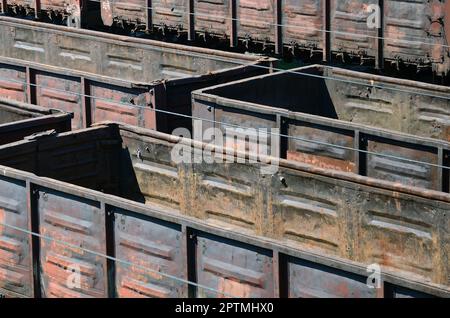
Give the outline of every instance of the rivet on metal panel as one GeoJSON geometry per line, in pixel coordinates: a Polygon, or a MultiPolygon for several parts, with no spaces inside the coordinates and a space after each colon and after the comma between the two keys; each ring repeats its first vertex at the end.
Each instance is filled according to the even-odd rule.
{"type": "Polygon", "coordinates": [[[280,175],[279,179],[282,185],[286,187],[287,189],[288,187],[285,177],[281,176],[280,175]]]}
{"type": "Polygon", "coordinates": [[[136,156],[138,160],[142,160],[142,153],[140,149],[137,149],[136,154],[136,156]]]}
{"type": "Polygon", "coordinates": [[[195,245],[197,242],[197,235],[195,233],[191,233],[189,236],[189,240],[191,240],[195,245]]]}

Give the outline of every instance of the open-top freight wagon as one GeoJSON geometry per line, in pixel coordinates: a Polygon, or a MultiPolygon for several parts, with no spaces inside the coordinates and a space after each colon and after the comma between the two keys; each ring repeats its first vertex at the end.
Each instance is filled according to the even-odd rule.
{"type": "MultiPolygon", "coordinates": [[[[20,140],[33,134],[48,131],[52,131],[56,133],[66,132],[71,130],[71,122],[73,115],[59,111],[55,109],[48,109],[32,105],[9,100],[9,99],[0,98],[0,145],[2,145],[20,140]]],[[[21,159],[22,158],[17,158],[18,163],[21,159]]]]}
{"type": "Polygon", "coordinates": [[[413,2],[405,2],[390,0],[225,0],[218,1],[186,0],[153,1],[137,0],[127,2],[112,0],[102,0],[101,10],[104,23],[108,25],[114,23],[130,23],[150,31],[170,29],[186,33],[191,41],[197,34],[207,40],[210,37],[221,37],[230,41],[231,46],[236,46],[240,43],[252,50],[263,50],[272,47],[277,54],[288,53],[295,55],[298,50],[305,51],[312,57],[319,54],[324,61],[331,62],[332,55],[344,63],[354,61],[362,64],[373,64],[382,69],[386,60],[398,67],[403,63],[416,65],[418,70],[430,68],[439,75],[446,75],[450,69],[450,1],[432,0],[422,0],[413,2]],[[373,20],[373,13],[379,13],[379,20],[373,20]]]}
{"type": "Polygon", "coordinates": [[[182,145],[193,153],[209,150],[214,157],[223,154],[224,149],[141,128],[110,123],[79,131],[55,135],[42,134],[0,148],[0,256],[0,294],[16,297],[270,297],[414,297],[434,296],[449,297],[449,243],[450,195],[284,160],[279,161],[278,171],[271,175],[261,174],[261,164],[278,159],[264,157],[257,163],[235,163],[175,162],[172,157],[173,147],[182,145]],[[75,270],[81,275],[80,284],[66,284],[75,270]],[[17,165],[15,154],[20,154],[22,165],[17,165]]]}
{"type": "Polygon", "coordinates": [[[170,132],[177,127],[190,125],[190,120],[179,116],[170,116],[169,112],[174,112],[190,116],[191,106],[191,92],[197,89],[269,72],[276,60],[255,55],[230,53],[213,50],[166,43],[159,41],[145,40],[53,25],[45,25],[37,22],[13,19],[8,17],[0,17],[0,94],[4,97],[45,107],[56,108],[74,113],[73,127],[77,129],[104,120],[116,120],[135,125],[170,132]]]}
{"type": "MultiPolygon", "coordinates": [[[[106,0],[87,0],[74,3],[81,6],[79,11],[88,6],[98,5],[95,10],[100,10],[103,23],[108,26],[117,25],[130,29],[166,34],[172,31],[181,37],[193,40],[197,37],[206,41],[212,38],[218,38],[229,42],[231,46],[244,45],[248,50],[273,51],[278,54],[295,55],[300,53],[311,58],[318,57],[330,62],[333,58],[345,63],[354,62],[383,68],[386,62],[399,69],[402,64],[417,66],[417,72],[428,68],[439,75],[449,74],[450,66],[450,0],[424,0],[409,2],[390,0],[225,0],[215,1],[193,0],[138,0],[128,1],[106,0]]],[[[13,7],[17,6],[30,7],[41,1],[4,1],[4,6],[13,7]]],[[[67,0],[63,0],[61,6],[66,5],[67,0]]],[[[41,8],[47,7],[43,2],[41,8]]]]}
{"type": "Polygon", "coordinates": [[[291,70],[265,75],[207,88],[193,92],[193,110],[194,122],[203,120],[200,134],[210,128],[217,128],[224,134],[230,135],[231,146],[243,148],[249,141],[245,139],[252,135],[251,129],[277,129],[280,137],[279,152],[281,157],[325,168],[352,173],[428,189],[449,192],[450,173],[450,88],[442,86],[367,74],[334,67],[314,65],[291,70]]]}

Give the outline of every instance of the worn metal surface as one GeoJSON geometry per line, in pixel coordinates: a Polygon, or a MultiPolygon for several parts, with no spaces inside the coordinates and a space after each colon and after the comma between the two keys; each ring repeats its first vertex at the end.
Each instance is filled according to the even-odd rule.
{"type": "Polygon", "coordinates": [[[274,273],[274,262],[272,258],[272,251],[258,248],[243,244],[240,242],[228,240],[217,236],[203,233],[195,236],[196,242],[196,272],[199,284],[212,288],[218,291],[219,293],[206,290],[199,289],[199,297],[223,297],[223,295],[230,295],[241,298],[269,298],[274,296],[274,281],[273,277],[274,273]]]}
{"type": "Polygon", "coordinates": [[[111,25],[113,21],[120,23],[131,23],[151,31],[155,28],[177,30],[179,34],[194,31],[202,37],[213,36],[229,39],[232,47],[236,45],[238,40],[251,49],[255,49],[251,44],[262,43],[262,48],[275,47],[275,52],[280,53],[283,48],[293,54],[299,49],[308,51],[311,57],[322,54],[325,61],[330,61],[331,56],[345,63],[358,62],[362,64],[374,64],[381,69],[385,60],[397,67],[402,63],[417,65],[418,70],[432,68],[437,74],[447,74],[450,69],[449,49],[444,46],[448,45],[449,21],[449,2],[436,0],[430,1],[423,0],[412,3],[392,0],[306,0],[253,0],[213,1],[196,0],[192,1],[152,1],[150,6],[147,1],[137,0],[126,4],[120,1],[103,0],[103,20],[106,25],[111,25]],[[376,27],[373,15],[375,8],[382,17],[380,28],[376,27]]]}
{"type": "MultiPolygon", "coordinates": [[[[31,252],[31,239],[29,235],[6,228],[0,227],[0,289],[5,289],[15,293],[30,297],[33,295],[33,273],[31,263],[32,259],[31,252]]],[[[26,187],[25,182],[2,177],[0,177],[0,222],[11,224],[18,227],[25,228],[29,228],[30,222],[30,215],[27,208],[28,204],[26,187]]]]}
{"type": "MultiPolygon", "coordinates": [[[[446,111],[450,105],[450,89],[441,86],[423,85],[410,81],[395,81],[386,77],[372,76],[330,67],[313,66],[297,69],[302,75],[287,73],[278,73],[204,89],[193,93],[193,116],[217,121],[214,126],[226,134],[231,125],[260,129],[279,128],[281,132],[291,137],[280,144],[281,157],[329,169],[355,173],[375,178],[436,190],[448,192],[448,163],[450,118],[446,111]],[[305,74],[310,73],[320,78],[311,78],[305,74]],[[351,80],[351,84],[341,80],[351,80]]],[[[242,138],[240,143],[250,144],[242,138]]],[[[212,124],[207,124],[202,128],[207,129],[212,124]]]]}
{"type": "MultiPolygon", "coordinates": [[[[43,297],[71,298],[86,297],[107,297],[106,259],[74,248],[68,248],[64,245],[47,240],[40,240],[39,252],[39,266],[41,282],[41,292],[43,297]],[[77,271],[81,274],[80,285],[77,289],[70,288],[67,284],[73,271],[77,271]]],[[[105,239],[105,214],[101,211],[99,202],[80,199],[51,189],[38,188],[36,196],[38,196],[37,211],[39,218],[39,233],[47,237],[72,244],[99,253],[105,254],[106,250],[105,239]]]]}
{"type": "MultiPolygon", "coordinates": [[[[273,177],[260,175],[258,166],[239,164],[218,164],[180,165],[176,168],[170,161],[166,161],[174,144],[163,142],[151,134],[147,137],[124,127],[121,132],[123,143],[132,160],[138,187],[132,182],[122,187],[122,196],[137,198],[131,189],[143,189],[141,202],[154,203],[176,209],[174,212],[194,216],[227,229],[237,228],[243,232],[278,238],[288,244],[354,260],[376,262],[387,267],[421,276],[427,276],[437,268],[443,268],[447,256],[441,259],[444,263],[433,263],[437,257],[432,255],[433,238],[443,234],[443,241],[436,246],[445,256],[448,252],[444,231],[448,223],[440,224],[434,222],[446,216],[446,208],[430,207],[437,202],[430,198],[417,200],[408,195],[403,197],[400,190],[379,192],[376,188],[356,187],[332,179],[314,178],[295,169],[281,167],[279,173],[273,177]],[[152,195],[146,189],[160,189],[152,195]],[[285,179],[285,186],[280,182],[279,175],[285,179]],[[428,215],[418,211],[434,211],[428,215]],[[178,188],[178,196],[171,195],[178,188]]],[[[439,274],[435,278],[441,279],[441,284],[447,284],[446,277],[439,274]]],[[[378,183],[373,179],[365,179],[371,186],[378,183]]],[[[353,175],[348,174],[350,180],[362,180],[353,175]]],[[[426,197],[434,192],[423,191],[426,197]]]]}
{"type": "Polygon", "coordinates": [[[187,272],[181,264],[186,264],[186,256],[183,250],[183,241],[184,237],[181,230],[181,226],[141,215],[136,216],[128,211],[118,209],[114,209],[114,236],[115,256],[120,259],[134,264],[137,266],[128,266],[121,264],[115,264],[116,280],[116,292],[118,297],[151,297],[156,298],[187,297],[187,287],[184,283],[175,281],[157,274],[162,273],[183,279],[187,279],[187,272]],[[145,268],[151,269],[155,273],[147,272],[145,268]]]}
{"type": "MultiPolygon", "coordinates": [[[[122,297],[219,296],[214,292],[200,288],[189,288],[183,283],[172,280],[161,274],[169,274],[183,279],[187,278],[223,293],[246,297],[313,296],[358,297],[423,296],[429,294],[446,297],[450,295],[448,276],[449,237],[448,233],[450,197],[446,194],[424,190],[282,160],[278,174],[272,177],[255,174],[244,164],[188,164],[165,166],[157,158],[165,158],[179,138],[130,126],[109,125],[58,136],[47,136],[0,147],[0,163],[6,154],[27,150],[44,161],[34,160],[37,166],[28,170],[65,181],[66,175],[48,166],[49,157],[40,157],[52,143],[55,152],[63,153],[74,146],[74,142],[114,147],[109,157],[99,156],[99,164],[122,176],[120,184],[106,191],[138,202],[128,200],[53,180],[2,167],[2,178],[10,182],[1,188],[1,195],[8,194],[11,182],[23,186],[28,183],[25,192],[15,191],[15,200],[21,204],[29,199],[39,221],[29,225],[47,236],[59,239],[134,263],[131,267],[119,262],[108,262],[90,253],[41,239],[33,242],[38,272],[32,277],[41,296],[118,296],[122,297]],[[257,202],[249,211],[232,212],[232,205],[241,202],[242,185],[232,179],[213,181],[218,178],[211,169],[222,169],[231,166],[245,176],[253,175],[253,191],[245,195],[257,202]],[[218,196],[210,198],[212,204],[225,207],[221,215],[208,214],[209,207],[203,207],[195,200],[204,190],[201,182],[210,182],[210,192],[214,188],[218,196]],[[366,266],[375,262],[382,266],[383,288],[375,292],[364,284],[367,277],[366,266]],[[64,267],[78,264],[82,271],[82,288],[68,289],[63,283],[68,274],[64,267]],[[171,186],[161,177],[170,175],[173,180],[179,180],[181,186],[173,183],[172,187],[184,195],[178,211],[174,210],[166,192],[171,186]],[[158,197],[137,198],[133,192],[152,185],[161,189],[158,197]],[[143,157],[136,150],[152,150],[146,156],[146,173],[136,174],[143,157]],[[233,220],[245,219],[247,214],[254,214],[255,226],[245,226],[233,220]],[[121,166],[112,166],[107,162],[117,162],[121,155],[121,166]],[[280,183],[280,176],[284,176],[285,184],[280,183]],[[320,279],[301,279],[306,276],[320,279]]],[[[87,164],[81,163],[72,170],[103,174],[87,164]]],[[[15,289],[4,283],[1,289],[27,296],[26,292],[15,289]]],[[[84,179],[79,185],[91,187],[92,181],[84,179]]],[[[9,222],[15,222],[20,219],[15,215],[9,222]]],[[[24,287],[31,289],[31,284],[24,281],[24,287]]],[[[104,154],[104,149],[99,146],[97,151],[104,154]]],[[[1,234],[7,229],[0,225],[1,234]]]]}
{"type": "Polygon", "coordinates": [[[65,132],[70,130],[72,115],[54,110],[44,108],[18,102],[7,99],[0,98],[0,145],[10,143],[21,139],[27,136],[37,133],[50,130],[54,130],[57,132],[65,132]]]}
{"type": "Polygon", "coordinates": [[[149,83],[157,80],[186,78],[213,73],[225,72],[224,69],[237,68],[242,64],[251,64],[260,61],[261,57],[250,55],[230,53],[206,49],[166,43],[162,42],[121,36],[85,30],[80,30],[28,21],[24,21],[2,16],[0,20],[2,39],[1,56],[15,58],[55,66],[63,67],[95,74],[107,76],[144,83],[149,83]],[[210,55],[217,56],[219,60],[211,59],[210,55]]]}
{"type": "Polygon", "coordinates": [[[287,260],[287,272],[289,279],[288,286],[288,297],[293,298],[372,298],[377,297],[377,289],[367,289],[367,278],[363,276],[357,275],[343,271],[337,270],[311,262],[299,260],[299,259],[292,258],[287,260]]]}
{"type": "Polygon", "coordinates": [[[164,118],[159,117],[159,127],[157,123],[157,119],[155,113],[150,106],[151,101],[151,92],[154,86],[150,85],[142,85],[127,81],[116,80],[112,78],[98,76],[82,72],[77,72],[61,68],[50,67],[43,65],[25,62],[8,58],[4,63],[0,64],[0,75],[4,77],[2,91],[11,101],[25,99],[25,101],[41,106],[54,108],[73,113],[74,117],[72,128],[77,129],[90,126],[94,122],[105,120],[118,120],[127,123],[144,127],[153,128],[165,127],[164,118]],[[16,76],[10,77],[3,76],[12,73],[16,76]]]}
{"type": "MultiPolygon", "coordinates": [[[[422,0],[412,3],[393,0],[224,0],[217,1],[191,0],[174,1],[162,0],[153,1],[135,0],[126,2],[114,0],[101,0],[101,17],[105,26],[115,25],[133,30],[157,31],[165,35],[169,31],[175,31],[178,37],[187,34],[188,39],[193,40],[195,36],[199,36],[207,42],[210,36],[229,40],[232,47],[240,43],[252,50],[262,51],[273,48],[276,53],[286,52],[295,55],[300,51],[308,53],[311,58],[322,55],[324,61],[330,62],[332,58],[344,63],[358,63],[383,68],[386,62],[399,69],[403,63],[416,65],[418,72],[428,68],[440,75],[446,75],[450,70],[450,60],[448,44],[450,40],[450,5],[448,0],[422,0]],[[375,9],[382,18],[378,29],[374,17],[375,9]]],[[[41,1],[41,11],[55,12],[69,17],[69,25],[80,26],[79,20],[87,6],[83,1],[41,1]]],[[[35,13],[33,1],[8,1],[10,14],[22,7],[30,14],[35,13]]],[[[97,14],[98,8],[90,8],[97,14]]]]}
{"type": "MultiPolygon", "coordinates": [[[[39,158],[41,146],[53,144],[55,150],[61,153],[74,147],[74,139],[87,143],[115,145],[110,157],[101,159],[98,164],[108,166],[107,162],[118,157],[120,144],[112,142],[115,138],[123,140],[121,157],[132,159],[110,169],[128,177],[116,188],[108,191],[132,199],[131,188],[151,184],[161,189],[159,198],[146,197],[145,205],[86,189],[4,168],[1,172],[9,183],[0,190],[7,195],[11,182],[23,186],[27,181],[31,204],[39,217],[38,228],[41,234],[99,252],[108,254],[136,265],[130,267],[119,262],[108,262],[97,256],[45,240],[34,241],[40,279],[33,281],[42,297],[101,297],[105,296],[136,297],[204,296],[216,297],[223,293],[244,297],[276,297],[280,296],[303,297],[390,297],[411,296],[420,297],[430,294],[449,297],[448,276],[448,212],[450,201],[448,195],[408,187],[286,161],[281,161],[280,172],[274,177],[254,175],[253,186],[255,193],[247,193],[257,204],[249,211],[222,213],[218,219],[215,215],[201,212],[211,208],[197,205],[196,197],[205,191],[199,184],[208,180],[218,196],[210,198],[212,204],[230,207],[243,199],[236,195],[243,186],[232,179],[212,182],[215,177],[211,167],[222,168],[223,164],[178,165],[168,171],[156,158],[165,158],[179,138],[127,126],[120,126],[120,138],[115,125],[55,136],[49,136],[0,147],[0,163],[4,154],[29,149],[39,158]],[[182,207],[178,212],[172,208],[173,202],[164,203],[165,188],[161,186],[165,181],[156,177],[170,175],[180,181],[182,186],[173,185],[174,189],[184,194],[182,207]],[[383,289],[375,291],[366,287],[367,274],[365,266],[376,262],[383,267],[383,289]],[[133,180],[131,172],[143,161],[132,154],[144,145],[160,156],[147,155],[147,173],[133,180]],[[82,273],[82,288],[68,289],[64,282],[70,273],[65,268],[78,265],[82,273]],[[172,275],[184,279],[188,278],[219,292],[198,288],[188,289],[185,283],[177,282],[157,273],[172,275]],[[255,225],[249,227],[233,220],[253,212],[255,225]],[[281,184],[279,176],[285,177],[285,185],[281,184]]],[[[49,161],[48,156],[33,169],[42,175],[64,180],[66,175],[57,176],[55,171],[41,169],[49,161]]],[[[248,165],[228,164],[245,176],[256,174],[245,170],[248,165]]],[[[32,295],[3,283],[1,289],[26,296],[32,295]]],[[[15,192],[17,203],[27,202],[26,190],[15,192]]],[[[93,175],[101,173],[85,164],[71,170],[91,171],[93,175]]],[[[85,180],[77,184],[90,187],[91,181],[85,180]]],[[[30,281],[24,281],[24,288],[32,289],[30,281]]],[[[15,215],[9,222],[15,222],[20,219],[15,215]]],[[[2,234],[7,230],[1,226],[2,234]]]]}
{"type": "Polygon", "coordinates": [[[268,69],[252,67],[253,64],[270,65],[274,60],[248,55],[235,54],[168,44],[156,41],[134,39],[95,32],[55,26],[43,26],[38,23],[26,21],[18,22],[12,18],[0,17],[0,57],[0,93],[9,98],[42,106],[57,108],[74,113],[73,129],[78,129],[103,120],[116,120],[135,125],[169,132],[181,125],[189,126],[191,122],[155,111],[154,109],[168,110],[189,115],[191,110],[191,95],[192,90],[251,76],[267,73],[268,69]],[[218,60],[209,59],[214,55],[218,60]]]}
{"type": "Polygon", "coordinates": [[[40,18],[45,15],[51,20],[54,20],[58,16],[66,20],[68,26],[80,28],[83,14],[87,8],[87,1],[83,0],[60,0],[56,1],[50,0],[5,0],[0,2],[1,12],[5,14],[11,14],[21,16],[33,16],[36,18],[40,18]]]}

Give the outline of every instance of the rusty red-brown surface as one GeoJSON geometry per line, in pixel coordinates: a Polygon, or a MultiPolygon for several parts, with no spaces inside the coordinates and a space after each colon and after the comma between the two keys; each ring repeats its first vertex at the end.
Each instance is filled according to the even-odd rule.
{"type": "MultiPolygon", "coordinates": [[[[418,70],[431,68],[437,74],[447,74],[450,68],[448,41],[449,17],[450,13],[448,2],[436,0],[430,1],[420,0],[412,4],[399,1],[357,0],[278,0],[192,1],[153,1],[149,7],[147,1],[137,0],[128,3],[112,0],[103,0],[101,10],[105,25],[128,23],[149,31],[155,28],[159,30],[177,30],[178,34],[189,33],[194,29],[196,34],[208,41],[206,35],[229,39],[231,46],[235,46],[239,40],[251,50],[256,49],[251,45],[257,43],[263,44],[262,48],[273,47],[278,54],[284,49],[295,55],[297,49],[309,51],[311,57],[322,54],[325,61],[329,61],[332,55],[341,62],[348,63],[356,61],[362,64],[374,64],[379,68],[383,68],[385,60],[397,66],[401,63],[418,65],[418,70]],[[373,17],[378,12],[382,18],[379,29],[373,17]]],[[[189,34],[190,40],[194,36],[189,34]]]]}
{"type": "MultiPolygon", "coordinates": [[[[20,219],[16,213],[2,220],[28,228],[39,226],[36,230],[47,237],[72,243],[71,247],[49,240],[38,240],[32,242],[40,278],[31,281],[21,278],[23,289],[15,289],[5,282],[0,288],[3,294],[29,296],[32,288],[38,297],[168,297],[207,296],[276,297],[286,295],[293,297],[362,297],[421,296],[425,294],[448,295],[448,206],[450,202],[448,195],[296,163],[281,160],[278,175],[264,178],[256,172],[260,167],[242,164],[181,165],[160,161],[170,157],[171,148],[180,138],[128,126],[111,125],[55,136],[39,137],[0,148],[0,163],[11,153],[26,152],[31,156],[26,170],[93,189],[104,189],[113,196],[49,179],[44,179],[3,167],[2,194],[13,185],[24,188],[1,202],[2,211],[20,210],[20,204],[30,199],[39,219],[39,223],[16,223],[30,217],[30,209],[20,219]],[[365,266],[376,262],[383,267],[383,289],[375,291],[365,284],[368,275],[365,266]],[[81,285],[70,288],[65,284],[73,266],[78,266],[82,274],[81,285]],[[108,262],[100,256],[81,250],[77,246],[99,253],[117,257],[121,262],[108,262]],[[217,195],[209,197],[210,205],[198,200],[206,190],[217,195]],[[255,202],[244,210],[233,210],[233,206],[246,201],[255,202]],[[251,189],[242,184],[242,176],[253,176],[251,189]],[[152,186],[161,189],[158,198],[145,191],[152,186]],[[180,194],[178,203],[166,194],[172,189],[180,194]],[[234,177],[223,179],[221,170],[235,171],[234,177]],[[203,286],[188,288],[184,282],[187,278],[203,286]],[[67,170],[84,172],[75,181],[67,170]],[[173,280],[165,275],[178,276],[182,281],[173,280]],[[89,156],[81,156],[88,151],[80,149],[92,149],[89,156]],[[117,156],[124,158],[119,166],[117,156]],[[281,184],[279,176],[283,176],[285,183],[281,184]]],[[[2,265],[9,280],[15,278],[22,268],[31,272],[29,261],[21,265],[2,265]]],[[[0,225],[1,234],[11,239],[20,234],[0,225]]],[[[17,164],[6,161],[12,168],[17,164]]]]}
{"type": "Polygon", "coordinates": [[[181,264],[186,263],[186,257],[183,253],[183,234],[180,226],[154,219],[132,216],[124,210],[115,210],[114,221],[115,243],[115,253],[116,257],[136,265],[131,267],[123,264],[116,264],[116,288],[117,296],[126,298],[133,297],[151,297],[156,298],[187,297],[187,285],[162,276],[157,273],[162,273],[183,279],[187,279],[187,272],[181,264]],[[149,268],[155,272],[149,272],[144,269],[149,268]]]}
{"type": "MultiPolygon", "coordinates": [[[[243,164],[176,164],[160,161],[170,157],[172,147],[180,138],[129,126],[110,125],[55,136],[47,136],[0,147],[0,163],[8,154],[20,152],[29,152],[28,171],[70,183],[39,177],[4,167],[0,185],[9,198],[0,202],[1,211],[24,210],[24,214],[2,212],[2,221],[38,231],[47,237],[72,243],[71,247],[49,240],[33,240],[34,261],[39,272],[29,281],[31,266],[28,259],[22,264],[0,265],[9,280],[16,279],[22,283],[22,290],[2,279],[0,293],[10,296],[30,296],[33,289],[36,297],[185,297],[189,296],[294,297],[422,297],[427,295],[448,296],[448,215],[449,195],[445,194],[282,160],[279,171],[273,178],[254,173],[261,167],[243,164]],[[374,263],[381,264],[383,276],[382,289],[374,291],[366,285],[367,277],[366,265],[374,263]],[[69,288],[66,283],[71,268],[76,265],[81,269],[81,286],[69,288]],[[82,147],[90,149],[92,144],[98,149],[88,157],[97,160],[96,166],[77,152],[82,147]],[[211,206],[197,200],[206,190],[201,184],[209,184],[211,206]],[[77,247],[116,257],[121,261],[110,262],[99,256],[82,250],[77,247]],[[31,212],[23,202],[30,202],[40,220],[25,221],[31,212]],[[179,204],[164,194],[172,188],[181,194],[179,204]],[[255,202],[246,210],[233,210],[233,206],[246,200],[255,202]],[[158,198],[139,190],[153,186],[161,189],[158,198]],[[85,172],[72,182],[66,169],[85,172]],[[242,176],[254,176],[250,190],[242,183],[242,176]],[[222,169],[236,172],[230,179],[221,178],[222,169]],[[202,286],[188,288],[185,283],[187,278],[202,286]],[[106,189],[112,196],[88,189],[106,189]],[[122,156],[121,165],[116,165],[118,156],[122,156]],[[181,281],[174,280],[166,275],[178,277],[181,281]],[[87,188],[74,187],[71,182],[87,188]],[[126,177],[118,182],[117,175],[126,177]]],[[[9,239],[15,239],[21,233],[0,225],[0,232],[9,239]]]]}
{"type": "MultiPolygon", "coordinates": [[[[31,237],[26,234],[0,226],[0,289],[5,289],[18,294],[29,297],[33,296],[33,279],[31,249],[31,237]]],[[[11,224],[18,227],[24,228],[28,228],[30,223],[30,216],[27,208],[28,202],[26,198],[26,187],[25,183],[20,181],[0,178],[0,222],[11,224]]]]}
{"type": "Polygon", "coordinates": [[[193,117],[216,122],[203,126],[203,132],[212,125],[227,135],[234,131],[234,125],[244,128],[238,141],[233,141],[232,147],[249,147],[250,142],[245,140],[251,133],[249,129],[261,129],[277,128],[284,135],[278,147],[281,157],[333,170],[342,171],[434,190],[448,192],[447,161],[446,157],[450,148],[448,141],[448,117],[443,115],[450,104],[450,90],[443,86],[423,84],[412,81],[395,81],[390,78],[349,71],[333,67],[311,66],[294,70],[302,74],[275,73],[208,88],[193,92],[193,117]],[[312,78],[305,73],[310,73],[316,77],[312,78]],[[436,109],[442,110],[437,114],[436,109]]]}
{"type": "MultiPolygon", "coordinates": [[[[43,297],[69,298],[88,297],[107,297],[106,269],[106,259],[85,252],[74,247],[70,248],[55,241],[40,240],[40,261],[39,265],[43,297]],[[75,290],[67,285],[73,270],[81,273],[80,286],[75,290]]],[[[46,237],[59,241],[63,241],[102,254],[106,252],[105,240],[104,216],[98,203],[85,200],[76,200],[64,194],[42,188],[37,194],[40,198],[37,209],[40,217],[39,224],[39,233],[46,237]]]]}
{"type": "Polygon", "coordinates": [[[4,14],[6,7],[8,11],[11,11],[16,14],[21,10],[24,10],[27,15],[34,15],[38,17],[42,14],[46,13],[47,14],[61,14],[65,16],[69,16],[74,17],[81,18],[81,12],[84,8],[85,4],[85,0],[60,0],[56,1],[50,0],[5,0],[0,3],[4,14]]]}
{"type": "Polygon", "coordinates": [[[191,94],[193,90],[229,81],[266,73],[274,60],[247,55],[228,53],[177,45],[156,41],[133,39],[96,32],[53,26],[43,27],[40,23],[30,22],[19,22],[15,19],[0,17],[0,26],[6,33],[1,32],[0,63],[0,93],[9,98],[42,106],[56,108],[74,113],[73,129],[88,127],[93,123],[105,120],[116,120],[126,123],[169,132],[180,126],[190,126],[190,121],[179,117],[170,116],[156,110],[177,112],[187,115],[191,113],[191,94]],[[255,63],[265,67],[251,67],[255,63]],[[208,58],[215,55],[216,60],[208,58]]]}
{"type": "MultiPolygon", "coordinates": [[[[261,0],[206,1],[200,0],[186,1],[153,1],[135,0],[126,2],[114,0],[101,0],[99,14],[97,6],[87,17],[91,18],[98,15],[106,26],[114,25],[134,30],[156,31],[165,35],[169,31],[175,31],[179,37],[187,34],[188,39],[193,40],[196,35],[208,42],[211,36],[230,41],[231,46],[236,46],[238,42],[244,45],[250,50],[263,50],[270,48],[281,54],[283,50],[291,54],[296,54],[298,50],[309,53],[311,58],[322,55],[324,61],[336,60],[346,63],[358,62],[364,65],[374,65],[378,68],[383,68],[385,61],[398,69],[403,64],[416,66],[418,71],[429,69],[440,75],[447,75],[450,69],[449,44],[449,15],[450,10],[448,1],[434,0],[430,1],[422,0],[411,3],[392,0],[385,1],[373,0],[261,0]],[[379,29],[374,17],[377,12],[381,16],[379,29]]],[[[10,14],[14,14],[21,8],[26,8],[27,14],[55,12],[76,20],[83,19],[83,13],[87,7],[84,1],[62,0],[53,2],[38,1],[39,10],[35,10],[33,1],[7,1],[10,14]]],[[[74,26],[79,27],[81,23],[71,22],[74,26]]]]}

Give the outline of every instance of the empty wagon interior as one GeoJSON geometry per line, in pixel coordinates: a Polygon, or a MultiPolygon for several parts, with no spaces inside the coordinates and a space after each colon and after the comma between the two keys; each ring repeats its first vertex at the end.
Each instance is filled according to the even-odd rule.
{"type": "Polygon", "coordinates": [[[49,109],[5,99],[0,97],[0,145],[6,144],[20,140],[27,136],[45,131],[53,130],[58,133],[69,131],[71,126],[72,114],[61,112],[53,109],[49,109]]]}
{"type": "Polygon", "coordinates": [[[11,100],[0,97],[0,125],[8,124],[13,123],[19,121],[40,117],[57,113],[57,111],[55,110],[35,106],[23,103],[15,102],[11,100]]]}
{"type": "MultiPolygon", "coordinates": [[[[447,204],[437,193],[366,180],[328,171],[319,172],[313,168],[305,166],[300,167],[282,161],[275,176],[263,175],[260,164],[220,163],[175,163],[172,156],[173,147],[181,141],[177,137],[125,125],[109,124],[78,131],[56,135],[43,134],[12,144],[0,147],[0,165],[20,169],[47,178],[44,185],[39,186],[39,209],[46,215],[40,215],[42,228],[64,233],[75,231],[80,238],[79,230],[88,232],[100,239],[101,235],[97,232],[100,214],[84,208],[90,201],[86,198],[74,200],[73,195],[78,196],[85,190],[71,186],[73,192],[62,194],[53,179],[114,195],[153,207],[158,206],[168,214],[188,216],[205,221],[210,225],[247,234],[273,238],[293,247],[369,264],[379,261],[387,269],[399,275],[416,275],[422,279],[446,285],[446,278],[437,270],[448,266],[440,256],[446,247],[439,234],[448,217],[445,213],[447,204]],[[98,220],[94,223],[75,221],[79,219],[98,220]],[[78,202],[68,206],[64,202],[70,200],[78,202]],[[349,228],[358,237],[348,236],[349,228]],[[406,241],[401,250],[395,247],[406,241]],[[353,246],[354,240],[362,243],[353,246]],[[432,209],[435,213],[423,213],[432,209]],[[402,230],[398,230],[399,219],[402,230]]],[[[270,281],[262,280],[254,291],[258,295],[270,295],[270,281]]],[[[221,264],[213,260],[221,256],[204,253],[206,266],[221,264]]],[[[145,241],[124,235],[119,238],[135,245],[145,241]]],[[[119,233],[135,230],[121,225],[121,218],[117,224],[119,233]]],[[[306,266],[306,270],[311,267],[299,262],[299,270],[306,266]]],[[[304,289],[315,288],[305,281],[304,289]]],[[[266,254],[258,253],[250,257],[261,257],[266,254]]],[[[184,140],[184,144],[190,149],[190,141],[184,140]]],[[[122,209],[130,202],[123,200],[122,209]]],[[[204,239],[199,235],[199,245],[204,239]]],[[[97,205],[92,210],[99,211],[97,205]]],[[[49,262],[47,257],[41,262],[49,262]]],[[[132,217],[145,217],[136,214],[132,217]]],[[[88,241],[93,244],[90,235],[88,241]]]]}
{"type": "Polygon", "coordinates": [[[362,73],[337,68],[320,66],[312,66],[291,71],[258,77],[204,90],[201,92],[208,95],[231,100],[238,103],[244,102],[314,115],[406,133],[424,137],[450,140],[450,130],[448,110],[450,106],[450,89],[442,86],[423,84],[405,80],[394,80],[386,77],[369,75],[362,73]]]}

